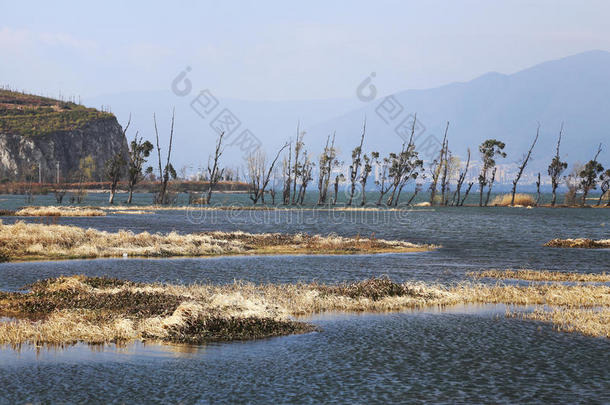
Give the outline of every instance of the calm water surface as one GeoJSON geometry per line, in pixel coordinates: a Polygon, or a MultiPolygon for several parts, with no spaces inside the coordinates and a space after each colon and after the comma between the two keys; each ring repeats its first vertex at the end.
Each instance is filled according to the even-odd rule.
{"type": "MultiPolygon", "coordinates": [[[[328,314],[308,320],[321,327],[321,332],[256,341],[194,347],[135,344],[120,348],[79,345],[62,349],[0,348],[0,403],[51,402],[112,402],[203,403],[234,402],[281,403],[486,402],[610,403],[610,344],[608,340],[555,332],[549,325],[504,318],[504,307],[484,306],[384,314],[328,314]]],[[[338,282],[387,275],[398,281],[414,279],[452,283],[464,280],[468,271],[495,268],[524,268],[589,272],[609,272],[610,250],[578,250],[546,248],[541,245],[553,237],[610,238],[610,209],[573,209],[447,208],[443,209],[419,209],[399,214],[308,212],[223,212],[201,216],[199,212],[168,211],[147,215],[113,215],[95,218],[59,218],[58,223],[112,230],[193,232],[211,230],[275,231],[368,236],[438,244],[443,247],[433,252],[405,254],[338,256],[281,256],[151,260],[131,259],[12,263],[0,264],[0,290],[15,290],[40,278],[71,274],[105,275],[139,281],[227,283],[237,279],[259,282],[283,282],[306,281],[338,282]]],[[[4,224],[20,218],[4,217],[4,224]]]]}

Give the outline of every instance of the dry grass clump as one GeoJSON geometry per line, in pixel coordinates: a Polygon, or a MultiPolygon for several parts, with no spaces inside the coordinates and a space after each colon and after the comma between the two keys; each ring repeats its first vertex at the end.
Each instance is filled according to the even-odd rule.
{"type": "Polygon", "coordinates": [[[153,211],[139,210],[120,210],[116,211],[110,211],[111,214],[119,214],[138,215],[147,215],[154,214],[154,212],[153,211]]]}
{"type": "Polygon", "coordinates": [[[93,343],[130,340],[152,340],[199,344],[211,341],[262,338],[310,331],[316,329],[311,325],[297,321],[294,317],[329,311],[392,311],[429,306],[442,306],[471,303],[498,303],[522,305],[543,305],[548,313],[537,311],[533,313],[509,313],[514,316],[554,323],[561,330],[580,332],[594,336],[608,336],[608,309],[610,305],[610,287],[601,285],[532,284],[527,286],[467,284],[450,287],[414,282],[397,283],[385,278],[333,285],[317,284],[258,284],[238,282],[228,285],[192,285],[188,286],[135,283],[113,279],[72,276],[40,281],[31,285],[29,292],[0,292],[0,316],[14,317],[14,321],[0,323],[0,344],[43,343],[61,344],[81,341],[93,343]]]}
{"type": "Polygon", "coordinates": [[[293,316],[333,310],[380,311],[417,307],[425,305],[447,305],[457,302],[456,297],[444,290],[412,284],[397,284],[385,279],[376,279],[333,287],[316,284],[270,285],[258,285],[238,282],[227,286],[197,285],[190,286],[144,285],[110,279],[73,276],[47,280],[33,284],[30,291],[23,293],[0,293],[0,316],[15,317],[14,321],[0,323],[0,344],[43,343],[63,344],[81,341],[93,343],[140,339],[201,344],[210,341],[260,338],[312,331],[314,326],[293,320],[293,316]]]}
{"type": "Polygon", "coordinates": [[[130,231],[121,231],[113,233],[91,229],[86,229],[74,226],[30,224],[19,221],[11,225],[0,225],[0,257],[4,256],[14,260],[59,259],[131,256],[144,257],[196,256],[207,256],[241,254],[344,254],[425,251],[435,247],[428,245],[418,245],[401,241],[389,241],[372,238],[346,238],[332,235],[325,237],[317,235],[252,234],[241,232],[213,232],[183,235],[173,232],[168,234],[134,233],[130,231]]]}
{"type": "Polygon", "coordinates": [[[461,296],[464,303],[498,303],[518,305],[537,305],[566,306],[588,308],[600,306],[610,306],[610,286],[600,285],[584,285],[544,284],[534,283],[526,286],[522,286],[499,284],[490,286],[482,284],[464,284],[454,287],[451,291],[461,296]]]}
{"type": "Polygon", "coordinates": [[[610,338],[610,308],[592,309],[585,309],[568,307],[558,309],[546,310],[542,308],[538,308],[531,312],[524,313],[511,311],[507,312],[507,316],[524,319],[552,323],[558,331],[569,332],[577,332],[589,336],[610,338]]]}
{"type": "MultiPolygon", "coordinates": [[[[535,206],[536,202],[534,198],[528,194],[518,193],[515,194],[514,205],[524,207],[535,206]]],[[[492,206],[511,206],[512,194],[505,194],[503,195],[499,195],[494,198],[491,203],[492,206]]]]}
{"type": "Polygon", "coordinates": [[[523,269],[517,270],[497,270],[493,269],[484,271],[467,273],[470,276],[476,278],[519,279],[517,280],[538,281],[556,281],[579,282],[610,282],[610,274],[605,273],[572,273],[549,271],[543,271],[523,269]]]}
{"type": "Polygon", "coordinates": [[[543,245],[549,247],[574,248],[610,248],[610,239],[600,240],[596,240],[584,238],[577,238],[575,239],[553,239],[543,245]]]}
{"type": "Polygon", "coordinates": [[[105,216],[107,214],[100,209],[91,207],[49,206],[32,206],[28,207],[25,207],[19,210],[14,213],[15,216],[52,216],[75,217],[105,216]]]}

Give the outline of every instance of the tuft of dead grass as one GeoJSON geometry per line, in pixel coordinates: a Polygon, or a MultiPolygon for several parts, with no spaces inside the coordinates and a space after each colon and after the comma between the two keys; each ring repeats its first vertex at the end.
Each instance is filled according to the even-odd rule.
{"type": "Polygon", "coordinates": [[[526,269],[513,270],[509,269],[505,270],[497,270],[493,269],[484,271],[467,273],[467,275],[476,278],[516,279],[530,281],[550,281],[583,282],[610,282],[610,274],[605,273],[574,273],[547,271],[532,270],[526,269]]]}
{"type": "Polygon", "coordinates": [[[244,254],[339,254],[403,252],[426,251],[436,247],[432,245],[419,245],[403,241],[394,241],[371,238],[347,238],[334,235],[325,236],[300,234],[289,235],[276,233],[260,234],[253,234],[242,232],[212,232],[192,234],[180,234],[173,232],[166,234],[124,231],[113,233],[73,226],[34,224],[19,221],[11,225],[3,225],[0,221],[0,257],[16,260],[64,259],[132,256],[140,257],[203,256],[210,256],[244,254]]]}
{"type": "MultiPolygon", "coordinates": [[[[515,206],[526,207],[531,207],[536,205],[536,201],[531,195],[527,194],[520,193],[516,193],[514,203],[515,206]]],[[[511,206],[512,194],[505,194],[503,195],[499,195],[494,198],[491,203],[492,206],[511,206]]]]}
{"type": "Polygon", "coordinates": [[[81,275],[40,281],[32,285],[27,293],[0,293],[0,316],[15,317],[14,321],[0,323],[0,344],[44,343],[61,344],[80,341],[95,343],[150,339],[168,342],[201,343],[220,340],[252,339],[311,331],[315,329],[312,325],[294,320],[293,316],[334,310],[355,311],[388,311],[434,304],[447,305],[457,302],[457,297],[443,289],[416,284],[398,284],[386,279],[376,279],[332,287],[316,284],[257,285],[250,283],[236,282],[230,285],[194,285],[188,286],[140,284],[111,279],[88,278],[81,275]]]}
{"type": "Polygon", "coordinates": [[[553,239],[543,245],[549,247],[572,248],[587,248],[591,249],[600,248],[610,248],[610,239],[598,240],[589,239],[585,238],[577,238],[573,239],[553,239]]]}
{"type": "Polygon", "coordinates": [[[532,312],[522,312],[508,311],[506,316],[517,318],[538,321],[553,324],[558,331],[567,332],[575,332],[594,337],[603,337],[610,338],[610,308],[605,307],[600,309],[587,309],[568,307],[564,308],[546,310],[543,308],[537,308],[532,312]]]}
{"type": "Polygon", "coordinates": [[[103,216],[107,214],[102,210],[97,208],[87,207],[55,206],[31,206],[29,207],[25,207],[19,210],[14,213],[15,216],[35,216],[80,217],[103,216]]]}

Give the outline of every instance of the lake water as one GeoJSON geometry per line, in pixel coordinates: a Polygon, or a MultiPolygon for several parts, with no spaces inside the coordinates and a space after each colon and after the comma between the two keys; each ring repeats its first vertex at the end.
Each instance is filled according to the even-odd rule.
{"type": "MultiPolygon", "coordinates": [[[[386,314],[325,314],[308,320],[320,327],[320,332],[248,342],[216,344],[196,347],[132,344],[125,347],[77,345],[61,349],[24,346],[19,350],[0,348],[0,402],[101,402],[216,403],[220,402],[295,403],[479,402],[494,403],[537,402],[560,403],[610,403],[610,340],[556,332],[550,325],[505,318],[503,306],[468,306],[438,310],[432,309],[386,314]]],[[[566,209],[464,208],[414,209],[408,212],[354,213],[321,211],[233,212],[163,211],[148,215],[115,215],[87,218],[58,218],[57,222],[107,230],[130,229],[134,231],[189,232],[212,230],[241,230],[249,232],[301,232],[350,236],[359,235],[443,245],[440,249],[425,253],[341,256],[276,256],[213,258],[89,260],[0,264],[0,290],[15,290],[38,279],[71,274],[104,275],[146,282],[192,283],[197,282],[228,283],[236,279],[258,282],[349,281],[384,275],[398,281],[417,280],[456,283],[466,279],[466,272],[494,268],[523,268],[585,272],[609,272],[610,250],[545,249],[542,245],[550,239],[571,237],[610,238],[610,209],[566,209]]],[[[15,197],[6,197],[4,208],[14,205],[15,197]]],[[[3,217],[4,224],[21,218],[3,217]]]]}

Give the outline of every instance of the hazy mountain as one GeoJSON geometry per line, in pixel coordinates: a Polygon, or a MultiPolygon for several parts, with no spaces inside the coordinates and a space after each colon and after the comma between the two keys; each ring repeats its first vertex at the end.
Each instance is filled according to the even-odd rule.
{"type": "MultiPolygon", "coordinates": [[[[607,141],[610,128],[610,52],[592,51],[544,63],[513,74],[489,73],[468,82],[451,84],[431,89],[402,91],[393,95],[403,108],[402,115],[386,124],[377,113],[384,98],[380,97],[370,103],[356,99],[356,83],[353,99],[274,102],[219,99],[221,107],[227,107],[242,121],[242,128],[248,127],[259,138],[269,153],[294,134],[298,119],[307,132],[306,141],[310,152],[318,154],[328,134],[336,131],[338,144],[346,157],[358,141],[363,119],[367,117],[367,132],[366,149],[386,152],[400,148],[402,140],[394,130],[400,119],[416,112],[425,130],[416,140],[421,147],[431,134],[441,140],[446,122],[450,120],[449,137],[451,149],[462,157],[469,146],[475,154],[480,142],[488,138],[496,138],[507,142],[508,163],[518,160],[526,150],[535,134],[537,123],[541,123],[541,136],[535,151],[531,169],[544,171],[552,154],[561,122],[565,122],[564,140],[562,144],[562,154],[570,162],[590,160],[598,143],[607,141]]],[[[168,91],[140,92],[100,97],[86,101],[93,106],[108,104],[123,123],[131,110],[134,115],[134,128],[138,128],[152,140],[152,112],[157,111],[161,132],[167,134],[170,107],[175,104],[177,112],[175,156],[178,165],[205,163],[215,137],[208,120],[201,119],[189,106],[196,93],[181,98],[168,91]]],[[[236,147],[226,151],[233,164],[239,164],[240,152],[236,147]]],[[[423,157],[430,158],[432,148],[423,157]]]]}
{"type": "MultiPolygon", "coordinates": [[[[607,141],[610,131],[610,52],[592,51],[561,59],[544,63],[511,75],[488,73],[467,83],[455,83],[432,89],[403,91],[394,95],[404,108],[403,116],[409,113],[417,112],[418,119],[427,129],[416,141],[421,144],[430,133],[441,139],[447,121],[450,121],[449,136],[451,149],[463,157],[469,146],[475,153],[477,145],[487,138],[499,138],[507,143],[508,163],[519,159],[533,140],[538,121],[541,125],[541,136],[535,149],[532,168],[545,169],[554,149],[561,122],[565,122],[561,153],[569,162],[590,160],[599,142],[607,141]]],[[[351,134],[353,144],[362,125],[363,116],[367,116],[368,148],[385,150],[396,147],[401,141],[394,131],[394,126],[385,123],[375,111],[383,100],[378,99],[357,110],[328,121],[316,127],[314,132],[324,133],[336,128],[342,136],[342,145],[344,135],[351,134]]]]}

